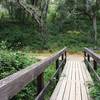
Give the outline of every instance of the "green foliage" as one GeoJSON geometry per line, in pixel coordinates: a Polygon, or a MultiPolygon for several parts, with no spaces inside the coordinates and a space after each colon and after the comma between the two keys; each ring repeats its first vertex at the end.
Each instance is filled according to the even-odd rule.
{"type": "Polygon", "coordinates": [[[15,96],[12,100],[35,100],[35,98],[37,94],[36,95],[37,91],[36,85],[36,81],[37,80],[33,81],[27,85],[24,89],[15,96]]]}
{"type": "MultiPolygon", "coordinates": [[[[0,44],[0,67],[1,65],[0,70],[0,79],[7,77],[7,76],[12,74],[20,70],[25,68],[31,64],[32,64],[38,61],[37,59],[25,52],[26,53],[19,51],[15,51],[15,52],[11,50],[7,50],[6,43],[6,41],[2,41],[0,44]]],[[[36,80],[33,81],[26,86],[22,91],[15,96],[12,100],[31,100],[35,99],[37,91],[36,85],[36,83],[37,85],[36,80]]],[[[47,84],[47,82],[48,82],[55,71],[55,64],[53,64],[46,69],[44,74],[45,84],[47,84]]],[[[46,94],[46,99],[48,100],[47,97],[48,99],[53,91],[54,87],[55,84],[52,84],[49,88],[50,92],[49,90],[46,94]]]]}
{"type": "MultiPolygon", "coordinates": [[[[90,88],[90,93],[91,97],[95,100],[100,100],[100,85],[99,80],[98,82],[94,73],[91,73],[92,77],[94,81],[94,83],[90,88]]],[[[98,71],[96,71],[99,76],[100,76],[100,67],[99,65],[97,70],[98,71]]]]}
{"type": "Polygon", "coordinates": [[[20,70],[31,64],[36,62],[38,60],[33,57],[28,57],[30,56],[25,53],[18,51],[14,52],[10,50],[7,50],[5,44],[5,42],[2,42],[0,45],[0,67],[1,65],[0,70],[0,79],[1,79],[7,76],[20,70]]]}
{"type": "Polygon", "coordinates": [[[100,77],[100,66],[98,66],[97,73],[100,77]]]}
{"type": "MultiPolygon", "coordinates": [[[[45,83],[46,85],[51,78],[55,72],[56,70],[55,63],[54,63],[49,66],[48,67],[45,71],[44,75],[45,83]]],[[[52,93],[56,85],[56,80],[54,80],[56,79],[52,80],[52,82],[49,86],[47,91],[45,95],[45,100],[49,100],[52,93]]]]}
{"type": "MultiPolygon", "coordinates": [[[[15,50],[17,49],[24,50],[28,49],[29,50],[42,50],[44,45],[50,52],[51,51],[54,51],[64,47],[65,46],[66,46],[73,52],[81,51],[84,46],[88,47],[92,47],[94,46],[93,39],[94,37],[92,29],[94,28],[90,27],[91,23],[88,17],[84,17],[75,7],[75,5],[74,0],[69,1],[67,0],[55,0],[50,3],[49,10],[47,18],[48,26],[48,37],[46,45],[43,44],[43,36],[38,32],[39,28],[40,27],[36,26],[36,22],[33,22],[31,18],[29,18],[30,20],[29,22],[28,19],[25,19],[25,21],[20,21],[22,20],[24,16],[23,15],[23,9],[15,7],[17,6],[17,4],[14,8],[12,7],[14,10],[11,15],[15,16],[20,16],[18,17],[22,19],[19,21],[18,22],[16,17],[15,18],[14,16],[15,20],[12,18],[6,18],[8,21],[9,22],[3,21],[0,24],[0,41],[7,41],[7,48],[15,50]],[[19,13],[20,14],[15,14],[15,13],[19,13]],[[72,5],[73,3],[73,7],[72,5]],[[13,15],[14,13],[15,15],[13,15]],[[20,9],[22,10],[19,10],[20,9]]],[[[98,17],[97,21],[98,27],[98,33],[100,32],[99,24],[100,24],[99,19],[98,21],[99,17],[100,14],[98,12],[98,17]]],[[[82,0],[78,0],[77,5],[80,9],[81,4],[83,4],[82,0]],[[79,5],[80,3],[80,7],[79,5]]],[[[100,46],[100,34],[98,34],[98,47],[100,46]]],[[[7,8],[11,7],[9,5],[11,4],[8,4],[6,8],[9,7],[7,8]]],[[[11,5],[14,6],[14,4],[11,5]]]]}
{"type": "Polygon", "coordinates": [[[5,50],[6,51],[2,50],[0,52],[0,67],[1,65],[0,72],[0,79],[5,77],[15,72],[20,70],[33,63],[37,61],[35,58],[30,58],[24,53],[17,51],[19,52],[12,52],[5,50]]]}
{"type": "MultiPolygon", "coordinates": [[[[5,39],[7,47],[7,48],[15,50],[27,50],[25,49],[32,50],[41,50],[42,48],[42,43],[43,45],[42,41],[41,34],[36,31],[35,26],[34,28],[32,24],[29,24],[24,24],[26,25],[20,24],[15,24],[17,25],[13,24],[9,23],[9,24],[2,25],[0,31],[0,41],[4,41],[5,39]],[[27,25],[28,25],[28,29],[27,26],[27,25]]],[[[49,26],[50,29],[47,31],[49,31],[47,44],[48,50],[53,51],[58,50],[64,47],[65,46],[69,48],[72,52],[76,52],[82,50],[82,49],[84,46],[89,47],[93,47],[93,42],[91,40],[90,34],[88,34],[85,32],[81,30],[82,31],[71,30],[70,26],[69,26],[61,32],[59,32],[59,28],[56,26],[52,24],[50,25],[49,26]]],[[[99,35],[98,38],[100,37],[99,35]]]]}
{"type": "Polygon", "coordinates": [[[100,84],[95,83],[94,86],[93,85],[90,89],[90,93],[91,97],[95,100],[100,100],[100,84]]]}
{"type": "MultiPolygon", "coordinates": [[[[29,54],[21,52],[22,51],[16,51],[16,52],[9,50],[8,51],[5,44],[7,43],[3,41],[0,43],[0,79],[7,77],[7,76],[12,74],[22,69],[23,69],[28,66],[38,61],[37,59],[32,56],[29,55],[29,54]]],[[[26,87],[16,96],[12,99],[15,100],[24,100],[28,99],[29,100],[33,100],[33,99],[36,94],[36,82],[34,81],[32,82],[26,87]]]]}
{"type": "Polygon", "coordinates": [[[7,41],[2,41],[0,44],[0,50],[6,50],[7,49],[6,42],[7,41]]]}
{"type": "Polygon", "coordinates": [[[53,74],[53,72],[54,74],[56,70],[55,66],[55,63],[49,66],[48,67],[45,71],[44,75],[45,81],[46,84],[48,81],[49,79],[50,81],[50,79],[53,74]]]}

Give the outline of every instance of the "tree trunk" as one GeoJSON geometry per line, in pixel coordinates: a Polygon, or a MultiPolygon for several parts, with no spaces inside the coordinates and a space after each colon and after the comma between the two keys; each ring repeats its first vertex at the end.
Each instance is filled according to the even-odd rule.
{"type": "Polygon", "coordinates": [[[50,0],[32,0],[32,6],[31,6],[27,4],[25,6],[25,2],[24,4],[23,0],[17,0],[17,1],[20,5],[21,6],[30,14],[31,14],[32,17],[33,15],[33,19],[34,17],[39,26],[39,30],[40,32],[39,33],[41,34],[42,46],[44,49],[47,48],[47,44],[46,46],[48,39],[47,28],[47,24],[46,19],[47,21],[47,15],[49,3],[50,0]]]}
{"type": "Polygon", "coordinates": [[[93,21],[93,25],[94,37],[95,47],[97,44],[97,25],[96,18],[96,14],[94,14],[92,19],[93,21]]]}

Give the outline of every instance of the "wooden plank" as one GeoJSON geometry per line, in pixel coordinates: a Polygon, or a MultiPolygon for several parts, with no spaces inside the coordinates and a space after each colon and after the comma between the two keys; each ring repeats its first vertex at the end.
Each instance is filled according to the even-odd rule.
{"type": "MultiPolygon", "coordinates": [[[[56,100],[57,97],[61,86],[63,81],[63,78],[65,77],[61,77],[59,80],[59,82],[58,82],[56,87],[50,99],[51,100],[56,100]]],[[[68,66],[68,62],[67,62],[61,75],[61,76],[64,76],[67,71],[69,69],[68,66]]]]}
{"type": "Polygon", "coordinates": [[[87,94],[86,89],[84,84],[81,84],[81,90],[82,96],[82,100],[89,100],[87,96],[87,94]]]}
{"type": "MultiPolygon", "coordinates": [[[[68,66],[65,67],[68,67],[64,74],[65,75],[60,77],[64,77],[63,80],[62,84],[61,84],[59,92],[57,96],[56,100],[59,100],[57,99],[62,100],[63,98],[63,96],[67,82],[67,80],[70,68],[69,63],[68,61],[68,66]]],[[[63,75],[63,74],[62,73],[62,75],[63,75]]]]}
{"type": "Polygon", "coordinates": [[[56,100],[56,98],[59,92],[60,87],[62,83],[62,81],[59,81],[58,84],[57,84],[55,89],[50,99],[51,100],[56,100]]]}
{"type": "Polygon", "coordinates": [[[87,68],[84,62],[83,63],[83,67],[85,71],[86,75],[88,79],[88,81],[89,83],[93,83],[93,81],[87,68]]]}
{"type": "Polygon", "coordinates": [[[83,67],[84,67],[83,63],[81,63],[81,67],[82,73],[84,79],[84,83],[87,84],[88,82],[88,78],[86,74],[86,72],[83,67]]]}
{"type": "Polygon", "coordinates": [[[79,67],[78,62],[76,62],[76,100],[81,100],[81,85],[80,78],[79,69],[80,65],[79,67]]]}
{"type": "Polygon", "coordinates": [[[75,62],[73,60],[72,67],[72,71],[73,69],[72,73],[71,86],[71,88],[69,100],[75,100],[75,84],[76,86],[75,79],[76,77],[75,72],[76,74],[75,69],[76,69],[75,62]]]}
{"type": "Polygon", "coordinates": [[[63,100],[69,100],[70,92],[71,88],[71,84],[72,74],[73,69],[72,71],[72,63],[71,60],[69,65],[70,67],[68,78],[65,90],[63,97],[63,100]]]}
{"type": "Polygon", "coordinates": [[[91,50],[87,48],[85,48],[84,51],[91,56],[94,60],[100,64],[100,56],[91,50]]]}
{"type": "Polygon", "coordinates": [[[80,82],[84,84],[84,79],[81,71],[81,67],[80,62],[78,62],[79,70],[79,74],[80,82]]]}
{"type": "Polygon", "coordinates": [[[82,66],[83,76],[85,80],[85,86],[87,94],[88,99],[90,100],[89,91],[88,86],[93,83],[93,82],[87,69],[86,68],[85,64],[86,63],[82,62],[82,66]]]}
{"type": "Polygon", "coordinates": [[[61,84],[59,87],[60,89],[59,88],[57,96],[54,97],[56,98],[51,100],[90,100],[87,90],[87,87],[86,82],[89,81],[90,81],[91,77],[87,69],[86,68],[85,64],[83,63],[85,62],[79,61],[69,61],[68,65],[69,69],[70,70],[68,70],[65,72],[64,72],[66,75],[65,79],[64,77],[61,84]]]}
{"type": "Polygon", "coordinates": [[[86,86],[87,77],[86,76],[83,69],[83,65],[84,64],[80,63],[80,67],[82,75],[84,80],[84,85],[82,82],[81,87],[82,99],[83,100],[88,100],[88,96],[86,86]]]}

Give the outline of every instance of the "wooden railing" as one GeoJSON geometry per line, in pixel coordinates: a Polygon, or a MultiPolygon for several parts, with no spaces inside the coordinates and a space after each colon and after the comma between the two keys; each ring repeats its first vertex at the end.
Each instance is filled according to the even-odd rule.
{"type": "Polygon", "coordinates": [[[28,84],[32,81],[32,80],[37,79],[37,95],[36,100],[42,100],[45,92],[46,91],[48,87],[51,83],[54,78],[54,77],[59,78],[59,71],[60,73],[59,69],[63,68],[66,62],[66,48],[63,49],[52,56],[36,64],[30,66],[17,72],[18,73],[14,73],[14,74],[7,77],[1,80],[0,81],[0,100],[8,100],[14,97],[18,93],[28,84]],[[47,84],[48,85],[44,85],[44,72],[45,70],[48,66],[49,65],[53,63],[55,60],[56,62],[56,69],[57,69],[56,71],[50,80],[47,84]],[[59,60],[60,56],[62,58],[61,61],[59,60]]]}
{"type": "Polygon", "coordinates": [[[99,64],[100,66],[100,55],[96,54],[93,50],[86,48],[84,50],[84,59],[85,61],[92,70],[100,83],[100,78],[96,71],[98,66],[99,64]],[[92,59],[92,63],[91,65],[91,61],[92,59]]]}

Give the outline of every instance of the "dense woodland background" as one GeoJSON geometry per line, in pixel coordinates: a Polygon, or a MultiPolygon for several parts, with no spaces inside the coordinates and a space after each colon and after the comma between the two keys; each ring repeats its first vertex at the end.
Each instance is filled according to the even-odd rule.
{"type": "Polygon", "coordinates": [[[50,0],[52,1],[47,0],[41,1],[34,5],[35,0],[26,0],[27,2],[25,5],[23,2],[24,6],[28,9],[25,9],[17,2],[19,0],[1,0],[0,3],[1,3],[0,10],[0,41],[5,41],[7,45],[8,48],[17,49],[31,49],[33,50],[50,49],[50,51],[61,48],[65,46],[66,46],[72,50],[76,50],[75,51],[79,50],[85,46],[93,47],[98,46],[100,46],[100,33],[99,35],[100,29],[99,23],[100,15],[99,4],[99,0],[95,2],[95,0],[50,0]],[[40,4],[44,6],[46,1],[49,1],[48,7],[48,13],[46,10],[46,14],[40,9],[45,9],[46,8],[40,8],[40,4]],[[27,5],[32,7],[32,4],[34,9],[30,12],[28,12],[29,8],[27,6],[27,5]],[[41,27],[45,28],[44,29],[43,32],[41,32],[41,27]],[[42,16],[42,18],[36,18],[36,16],[42,16]],[[33,12],[37,10],[37,13],[33,12]],[[33,15],[35,15],[36,14],[35,18],[33,15]],[[42,19],[42,21],[38,21],[42,19]],[[42,14],[37,14],[39,13],[41,13],[42,14]]]}
{"type": "MultiPolygon", "coordinates": [[[[81,52],[83,49],[83,47],[98,48],[100,47],[100,0],[0,0],[0,67],[0,79],[1,79],[24,68],[29,65],[38,61],[40,60],[34,57],[34,52],[41,52],[46,51],[51,53],[60,49],[66,46],[69,50],[72,53],[81,52]]],[[[33,100],[33,98],[36,94],[32,92],[37,90],[34,88],[35,82],[29,84],[29,86],[24,89],[21,94],[13,99],[22,100],[28,99],[29,100],[33,100]]],[[[94,100],[100,100],[100,92],[98,95],[98,91],[100,91],[100,86],[95,88],[94,88],[92,92],[92,96],[96,99],[94,100]]],[[[49,73],[46,72],[46,80],[48,80],[50,75],[54,72],[53,64],[50,70],[49,68],[49,73]]],[[[99,70],[98,73],[100,72],[99,70]]]]}

